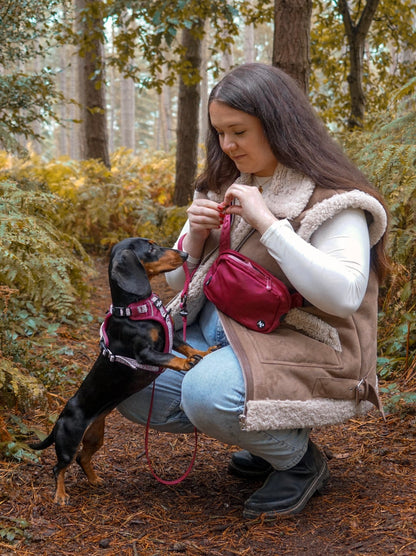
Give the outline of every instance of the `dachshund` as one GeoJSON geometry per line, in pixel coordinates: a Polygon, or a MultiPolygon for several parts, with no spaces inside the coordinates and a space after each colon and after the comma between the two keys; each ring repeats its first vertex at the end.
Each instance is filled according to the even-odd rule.
{"type": "Polygon", "coordinates": [[[91,464],[91,458],[103,444],[105,418],[115,407],[128,397],[152,383],[165,368],[181,371],[188,371],[217,346],[210,347],[206,352],[195,349],[181,339],[180,335],[173,331],[173,323],[161,301],[152,291],[150,279],[158,274],[176,269],[186,261],[187,254],[179,250],[161,247],[154,242],[144,238],[128,238],[115,245],[111,251],[108,272],[112,304],[101,328],[101,351],[93,366],[73,397],[69,399],[59,416],[49,436],[39,443],[30,444],[31,449],[42,450],[54,444],[57,457],[57,462],[53,469],[56,488],[54,500],[58,505],[65,505],[70,500],[64,485],[65,472],[75,458],[92,486],[101,483],[91,464]],[[170,352],[172,348],[185,357],[176,356],[170,352]]]}

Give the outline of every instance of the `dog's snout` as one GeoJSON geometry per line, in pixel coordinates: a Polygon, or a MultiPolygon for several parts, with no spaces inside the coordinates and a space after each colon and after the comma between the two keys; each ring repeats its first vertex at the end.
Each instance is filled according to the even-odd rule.
{"type": "Polygon", "coordinates": [[[144,263],[145,270],[149,277],[166,272],[173,270],[183,265],[188,256],[187,253],[174,249],[166,249],[157,261],[150,262],[144,263]]]}

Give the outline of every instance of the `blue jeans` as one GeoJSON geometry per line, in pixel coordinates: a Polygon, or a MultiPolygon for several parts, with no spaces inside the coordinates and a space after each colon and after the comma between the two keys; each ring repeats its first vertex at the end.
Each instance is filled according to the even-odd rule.
{"type": "MultiPolygon", "coordinates": [[[[155,393],[150,426],[156,430],[172,433],[192,433],[195,427],[206,435],[230,445],[235,445],[265,459],[277,470],[289,469],[298,463],[306,451],[310,429],[269,430],[265,431],[242,431],[239,424],[239,416],[244,412],[245,386],[242,371],[238,360],[226,338],[215,307],[207,301],[197,321],[187,328],[186,339],[193,347],[203,350],[214,344],[221,348],[209,354],[193,368],[186,373],[167,369],[155,380],[155,393]]],[[[145,425],[148,417],[151,393],[153,385],[149,385],[120,404],[117,409],[129,420],[145,425]]]]}

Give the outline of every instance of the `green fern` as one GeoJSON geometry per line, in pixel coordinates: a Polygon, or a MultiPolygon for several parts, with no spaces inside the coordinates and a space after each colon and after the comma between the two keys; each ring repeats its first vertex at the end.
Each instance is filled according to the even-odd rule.
{"type": "Polygon", "coordinates": [[[78,241],[57,229],[52,222],[57,204],[53,195],[38,191],[32,192],[23,190],[16,184],[4,180],[0,185],[0,193],[2,200],[0,207],[1,214],[0,229],[0,283],[19,290],[19,299],[29,301],[38,309],[55,318],[74,315],[77,300],[86,294],[87,288],[85,277],[91,272],[88,258],[78,241]]]}
{"type": "Polygon", "coordinates": [[[126,237],[139,236],[146,236],[166,244],[173,243],[186,218],[186,209],[174,209],[171,205],[173,192],[175,159],[173,154],[159,153],[145,153],[139,157],[124,149],[120,149],[113,155],[111,171],[98,161],[74,161],[62,158],[45,163],[37,154],[23,160],[0,155],[0,173],[2,167],[4,175],[19,182],[32,185],[36,183],[38,188],[51,192],[55,195],[55,211],[48,214],[48,218],[60,231],[75,237],[90,252],[106,251],[116,242],[126,237]]]}
{"type": "MultiPolygon", "coordinates": [[[[351,157],[362,169],[386,199],[390,211],[389,250],[392,265],[392,272],[380,293],[381,306],[379,328],[380,374],[386,378],[405,372],[416,364],[416,179],[415,165],[416,161],[416,96],[408,98],[396,108],[396,117],[392,119],[391,112],[381,118],[371,133],[356,132],[344,137],[344,141],[351,157]]],[[[412,87],[416,85],[415,79],[412,87]]]]}
{"type": "MultiPolygon", "coordinates": [[[[52,344],[58,326],[64,322],[79,322],[83,313],[79,308],[88,291],[88,279],[92,271],[88,257],[78,241],[58,229],[55,224],[57,220],[57,209],[63,201],[46,191],[44,186],[25,178],[19,183],[10,181],[4,177],[0,182],[0,406],[5,407],[16,407],[23,411],[31,407],[44,405],[47,399],[44,384],[50,385],[56,382],[54,375],[59,376],[59,368],[55,372],[45,353],[49,353],[52,361],[52,344]]],[[[22,450],[17,445],[6,443],[0,450],[18,457],[22,450]]]]}

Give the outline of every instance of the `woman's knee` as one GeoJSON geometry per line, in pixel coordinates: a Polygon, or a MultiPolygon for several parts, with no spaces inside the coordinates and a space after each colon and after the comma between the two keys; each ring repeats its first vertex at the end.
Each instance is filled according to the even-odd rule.
{"type": "Polygon", "coordinates": [[[188,372],[182,383],[181,406],[188,417],[193,422],[192,416],[201,412],[208,411],[212,404],[212,400],[208,392],[204,396],[204,389],[201,383],[193,372],[188,372]]]}
{"type": "Polygon", "coordinates": [[[182,392],[181,405],[187,416],[194,425],[204,433],[214,436],[218,436],[218,432],[238,424],[238,418],[244,407],[244,393],[228,374],[227,381],[222,368],[221,372],[212,371],[212,367],[204,369],[201,367],[193,369],[185,375],[182,385],[182,392]]]}

